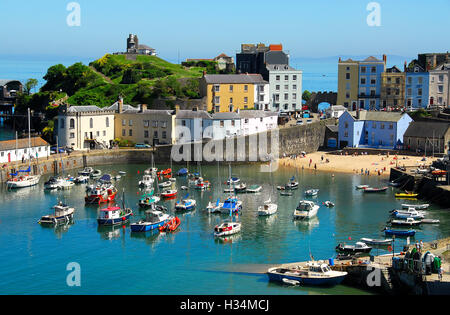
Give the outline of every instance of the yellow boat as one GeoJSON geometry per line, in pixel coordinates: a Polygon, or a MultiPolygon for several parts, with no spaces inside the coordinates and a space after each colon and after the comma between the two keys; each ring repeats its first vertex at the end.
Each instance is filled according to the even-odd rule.
{"type": "Polygon", "coordinates": [[[414,198],[418,197],[418,194],[416,193],[396,193],[395,196],[397,198],[414,198]]]}

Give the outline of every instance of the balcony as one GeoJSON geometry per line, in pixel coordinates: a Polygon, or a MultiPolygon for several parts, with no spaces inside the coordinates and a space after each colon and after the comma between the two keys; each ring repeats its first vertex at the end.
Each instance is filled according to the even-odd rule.
{"type": "Polygon", "coordinates": [[[378,94],[367,94],[369,95],[363,94],[358,94],[358,98],[363,99],[367,99],[380,98],[380,95],[378,94]]]}

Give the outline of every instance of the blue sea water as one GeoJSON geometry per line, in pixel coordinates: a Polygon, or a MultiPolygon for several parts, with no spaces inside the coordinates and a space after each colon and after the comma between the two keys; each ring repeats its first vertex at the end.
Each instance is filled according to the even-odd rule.
{"type": "MultiPolygon", "coordinates": [[[[311,253],[316,259],[326,259],[336,256],[335,247],[340,242],[354,243],[362,237],[380,238],[385,237],[381,231],[389,218],[389,210],[399,207],[402,201],[394,199],[394,189],[382,194],[365,194],[355,189],[355,185],[366,184],[375,186],[386,185],[379,177],[338,174],[332,179],[330,174],[281,168],[271,176],[259,172],[259,167],[245,165],[233,167],[232,172],[249,185],[258,183],[264,187],[260,194],[242,194],[243,212],[237,219],[243,224],[241,233],[223,240],[214,239],[213,232],[214,226],[227,219],[229,215],[210,215],[204,210],[208,202],[224,197],[223,189],[229,168],[223,164],[220,168],[212,166],[202,167],[201,172],[213,185],[213,190],[202,192],[190,189],[190,196],[198,201],[196,211],[174,212],[174,200],[163,203],[171,213],[181,217],[180,231],[167,235],[157,233],[133,234],[128,225],[111,228],[98,228],[96,218],[101,207],[84,205],[84,184],[63,192],[44,192],[43,185],[48,176],[44,176],[38,186],[15,191],[0,186],[0,294],[201,294],[205,295],[224,294],[367,294],[368,292],[342,285],[333,288],[291,287],[269,282],[264,273],[270,265],[308,260],[311,253]],[[74,224],[59,228],[46,228],[36,223],[41,216],[49,213],[58,199],[76,208],[74,224]],[[305,198],[303,192],[311,187],[320,189],[318,197],[310,199],[320,205],[318,216],[308,222],[294,222],[292,212],[300,200],[305,198]],[[283,184],[294,175],[299,179],[300,187],[291,198],[280,196],[274,186],[283,184]],[[269,197],[279,205],[278,214],[267,218],[257,217],[257,207],[269,197]],[[79,263],[81,270],[81,287],[69,287],[66,281],[72,270],[65,269],[72,262],[79,263]],[[327,209],[321,203],[327,200],[333,201],[337,207],[327,209]]],[[[128,173],[116,185],[121,193],[125,188],[125,203],[136,212],[131,221],[138,221],[145,213],[136,206],[141,194],[137,183],[147,165],[114,165],[100,167],[101,171],[116,174],[120,169],[128,173]]],[[[431,206],[429,217],[441,219],[441,225],[425,225],[417,230],[416,240],[428,241],[450,235],[450,213],[436,206],[431,206]]],[[[177,178],[176,187],[187,186],[187,179],[177,178]]],[[[395,247],[398,251],[405,243],[406,239],[397,239],[395,247]]],[[[372,250],[374,254],[388,253],[386,248],[372,250]]],[[[186,194],[181,190],[178,199],[186,194]]],[[[162,169],[168,165],[156,165],[162,169]]]]}

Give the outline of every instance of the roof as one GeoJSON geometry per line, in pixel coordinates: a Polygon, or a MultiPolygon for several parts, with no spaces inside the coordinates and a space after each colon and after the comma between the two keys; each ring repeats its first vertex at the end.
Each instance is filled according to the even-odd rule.
{"type": "Polygon", "coordinates": [[[227,120],[236,119],[240,119],[240,115],[238,113],[234,112],[220,112],[212,115],[212,119],[217,120],[227,120]]]}
{"type": "Polygon", "coordinates": [[[155,49],[146,45],[140,45],[139,44],[138,49],[140,49],[155,50],[155,49]]]}
{"type": "MultiPolygon", "coordinates": [[[[360,112],[360,116],[359,120],[362,121],[379,121],[392,122],[396,122],[400,120],[405,114],[401,112],[393,112],[373,111],[369,111],[361,110],[360,112]]],[[[353,112],[349,112],[356,120],[357,113],[356,111],[351,111],[353,112]]]]}
{"type": "Polygon", "coordinates": [[[249,84],[262,83],[267,84],[268,82],[264,80],[260,74],[215,74],[211,75],[205,75],[204,78],[207,84],[249,84]]]}
{"type": "Polygon", "coordinates": [[[277,112],[258,110],[243,110],[239,112],[240,117],[243,118],[257,118],[274,116],[278,116],[278,114],[277,112]]]}
{"type": "Polygon", "coordinates": [[[448,131],[450,127],[450,123],[444,122],[438,122],[432,121],[434,122],[422,121],[415,121],[410,124],[403,137],[434,138],[443,138],[448,131]]]}
{"type": "Polygon", "coordinates": [[[201,110],[194,111],[192,110],[179,110],[176,115],[176,119],[192,119],[196,118],[207,119],[212,119],[212,117],[208,112],[201,110]]]}
{"type": "MultiPolygon", "coordinates": [[[[114,104],[104,109],[105,110],[112,110],[117,111],[118,109],[118,102],[117,100],[114,104]]],[[[123,109],[124,111],[128,110],[132,110],[136,108],[132,106],[127,104],[125,104],[123,105],[123,109]]]]}
{"type": "MultiPolygon", "coordinates": [[[[15,149],[16,149],[16,139],[12,140],[0,141],[0,151],[15,149]]],[[[31,147],[48,146],[50,144],[40,137],[31,137],[30,141],[31,145],[31,147]]],[[[24,148],[28,148],[29,142],[28,143],[28,138],[20,138],[22,139],[17,139],[17,148],[20,149],[24,148]]]]}
{"type": "Polygon", "coordinates": [[[97,106],[93,105],[87,105],[85,106],[70,106],[67,111],[68,113],[81,112],[90,112],[99,111],[103,111],[102,109],[97,106]]]}
{"type": "Polygon", "coordinates": [[[331,131],[337,133],[338,133],[339,129],[339,126],[337,125],[326,125],[326,129],[327,128],[331,131]]]}
{"type": "Polygon", "coordinates": [[[302,70],[297,70],[294,68],[286,64],[268,64],[266,67],[268,71],[300,71],[302,70]]]}
{"type": "Polygon", "coordinates": [[[380,60],[373,56],[371,56],[367,58],[362,61],[363,62],[383,62],[383,60],[380,60]]]}

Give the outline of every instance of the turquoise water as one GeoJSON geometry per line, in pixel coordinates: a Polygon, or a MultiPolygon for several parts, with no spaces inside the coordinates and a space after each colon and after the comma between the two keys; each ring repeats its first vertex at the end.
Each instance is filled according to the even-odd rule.
{"type": "MultiPolygon", "coordinates": [[[[258,166],[233,166],[233,175],[240,176],[245,183],[263,185],[263,193],[240,195],[244,203],[242,215],[238,218],[243,224],[241,233],[221,243],[213,238],[213,227],[229,216],[207,214],[204,209],[208,202],[223,196],[224,181],[228,174],[228,167],[202,167],[202,173],[213,183],[214,190],[202,192],[192,190],[188,193],[198,201],[197,210],[178,215],[181,220],[180,230],[172,235],[161,235],[157,233],[131,234],[130,227],[98,228],[96,220],[99,207],[84,205],[84,184],[69,191],[48,193],[43,191],[43,184],[48,176],[42,178],[39,186],[9,192],[3,186],[0,195],[0,294],[366,294],[367,292],[341,285],[333,288],[290,287],[268,282],[264,273],[270,264],[308,260],[310,251],[316,259],[328,259],[336,254],[334,248],[340,241],[352,243],[363,237],[380,238],[384,236],[381,232],[389,216],[388,211],[399,206],[403,202],[395,200],[392,190],[384,194],[364,194],[354,189],[357,184],[369,184],[375,186],[384,184],[378,177],[338,174],[333,178],[328,173],[296,172],[289,169],[279,169],[272,177],[265,173],[260,173],[258,166]],[[310,188],[319,188],[318,205],[327,200],[335,201],[336,207],[331,209],[321,206],[317,218],[307,223],[292,221],[292,213],[299,200],[304,199],[303,191],[310,188]],[[40,217],[51,212],[50,208],[60,198],[76,209],[74,224],[63,228],[45,228],[36,223],[40,217]],[[278,214],[268,218],[259,218],[256,213],[258,206],[270,196],[279,204],[278,214]],[[300,187],[292,197],[279,196],[274,186],[284,184],[293,174],[299,178],[300,187]],[[72,262],[80,263],[81,270],[81,287],[70,287],[65,283],[69,272],[65,267],[72,262]]],[[[145,213],[137,207],[140,192],[137,186],[145,165],[116,165],[98,168],[113,175],[121,169],[128,172],[117,184],[119,191],[125,188],[126,204],[136,212],[132,221],[136,221],[145,213]]],[[[445,210],[432,206],[429,217],[441,219],[441,225],[426,225],[417,230],[416,239],[427,241],[450,235],[450,214],[445,210]]],[[[178,178],[176,186],[188,185],[186,179],[178,178]]],[[[164,204],[173,212],[174,200],[164,204]]],[[[400,248],[406,240],[400,240],[395,243],[400,248]]],[[[385,248],[377,253],[388,253],[385,248]]]]}

